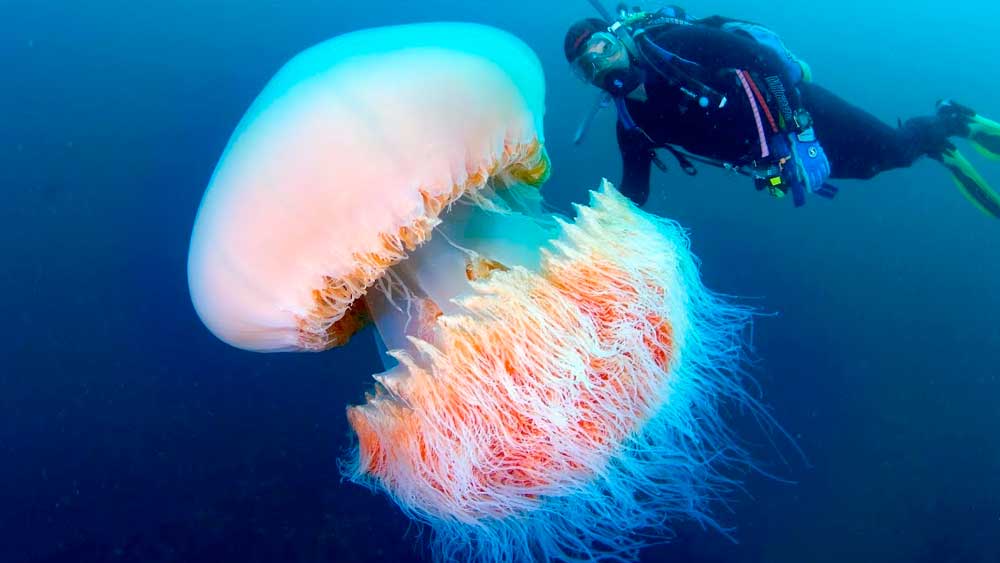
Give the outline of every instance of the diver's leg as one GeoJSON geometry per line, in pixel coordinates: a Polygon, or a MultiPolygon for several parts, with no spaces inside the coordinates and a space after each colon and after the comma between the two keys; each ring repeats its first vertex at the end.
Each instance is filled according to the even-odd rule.
{"type": "Polygon", "coordinates": [[[868,179],[886,170],[910,166],[916,159],[926,155],[943,164],[948,169],[961,192],[981,210],[992,217],[1000,218],[1000,196],[973,167],[948,138],[957,136],[970,138],[984,154],[992,154],[991,143],[995,140],[1000,151],[1000,125],[952,102],[939,104],[937,115],[912,118],[894,129],[863,110],[855,107],[828,91],[814,84],[805,84],[801,87],[803,103],[813,116],[817,134],[830,160],[833,178],[868,179]]]}
{"type": "Polygon", "coordinates": [[[800,84],[803,104],[813,117],[816,131],[831,164],[833,178],[869,179],[886,170],[910,166],[916,159],[927,153],[927,143],[920,140],[920,133],[930,125],[914,120],[897,129],[890,126],[869,113],[850,104],[826,89],[812,83],[800,84]]]}
{"type": "Polygon", "coordinates": [[[953,121],[957,134],[968,139],[979,152],[988,158],[996,160],[1000,159],[1000,123],[979,114],[970,108],[951,100],[943,100],[938,103],[938,114],[941,118],[953,121]]]}

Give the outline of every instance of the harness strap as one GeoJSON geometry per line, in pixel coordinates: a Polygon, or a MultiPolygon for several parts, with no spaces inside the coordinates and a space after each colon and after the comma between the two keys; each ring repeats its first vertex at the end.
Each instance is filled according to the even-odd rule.
{"type": "Polygon", "coordinates": [[[759,107],[749,83],[745,71],[741,70],[737,70],[736,72],[744,89],[748,100],[751,106],[758,134],[761,153],[761,158],[766,158],[770,156],[770,149],[767,142],[764,128],[760,113],[759,107]]]}
{"type": "Polygon", "coordinates": [[[777,134],[779,130],[768,106],[755,82],[750,74],[746,72],[746,78],[768,121],[771,127],[773,133],[777,134]]]}
{"type": "MultiPolygon", "coordinates": [[[[656,142],[643,129],[637,125],[628,110],[624,96],[616,96],[614,100],[620,122],[628,133],[636,132],[640,133],[648,144],[649,155],[652,161],[660,170],[665,172],[667,169],[666,165],[660,160],[655,151],[656,142]]],[[[685,167],[682,161],[681,166],[690,174],[689,169],[685,167]]]]}

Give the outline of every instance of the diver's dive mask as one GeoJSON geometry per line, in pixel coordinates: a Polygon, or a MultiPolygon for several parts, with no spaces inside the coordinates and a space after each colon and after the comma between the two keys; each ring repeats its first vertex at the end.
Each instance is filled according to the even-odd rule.
{"type": "Polygon", "coordinates": [[[627,71],[631,65],[628,50],[620,39],[611,33],[607,32],[599,32],[592,35],[585,44],[583,52],[572,62],[573,71],[583,81],[604,88],[607,77],[615,71],[627,71]]]}

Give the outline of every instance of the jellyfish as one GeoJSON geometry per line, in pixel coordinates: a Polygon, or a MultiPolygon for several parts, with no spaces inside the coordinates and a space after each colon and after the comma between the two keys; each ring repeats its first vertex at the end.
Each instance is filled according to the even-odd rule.
{"type": "Polygon", "coordinates": [[[233,346],[252,351],[320,351],[347,344],[358,331],[373,323],[382,346],[384,366],[363,403],[346,409],[357,442],[342,464],[344,477],[388,495],[405,513],[431,530],[429,547],[436,559],[498,561],[635,558],[643,544],[670,536],[669,523],[686,519],[714,526],[713,503],[731,484],[727,466],[749,461],[722,417],[722,404],[753,405],[738,370],[747,313],[704,288],[685,232],[677,223],[641,211],[604,180],[571,219],[549,211],[539,191],[551,173],[543,136],[545,84],[540,62],[528,46],[506,32],[481,25],[450,23],[378,28],[337,37],[295,56],[268,84],[238,126],[213,175],[194,223],[189,256],[189,288],[196,311],[211,332],[233,346]]]}

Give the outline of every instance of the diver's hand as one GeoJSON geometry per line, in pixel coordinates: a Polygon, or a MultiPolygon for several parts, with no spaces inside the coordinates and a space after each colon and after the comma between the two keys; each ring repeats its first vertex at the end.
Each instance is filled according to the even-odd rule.
{"type": "Polygon", "coordinates": [[[795,206],[799,207],[805,205],[807,194],[812,193],[828,198],[834,197],[837,189],[825,183],[832,173],[830,163],[811,126],[797,134],[779,134],[772,137],[770,145],[774,162],[761,168],[754,168],[754,181],[758,190],[767,189],[775,197],[783,197],[790,192],[795,206]]]}
{"type": "Polygon", "coordinates": [[[790,135],[789,139],[794,159],[796,178],[805,192],[813,193],[819,191],[830,177],[831,167],[826,154],[815,135],[814,129],[810,127],[800,133],[790,135]]]}

